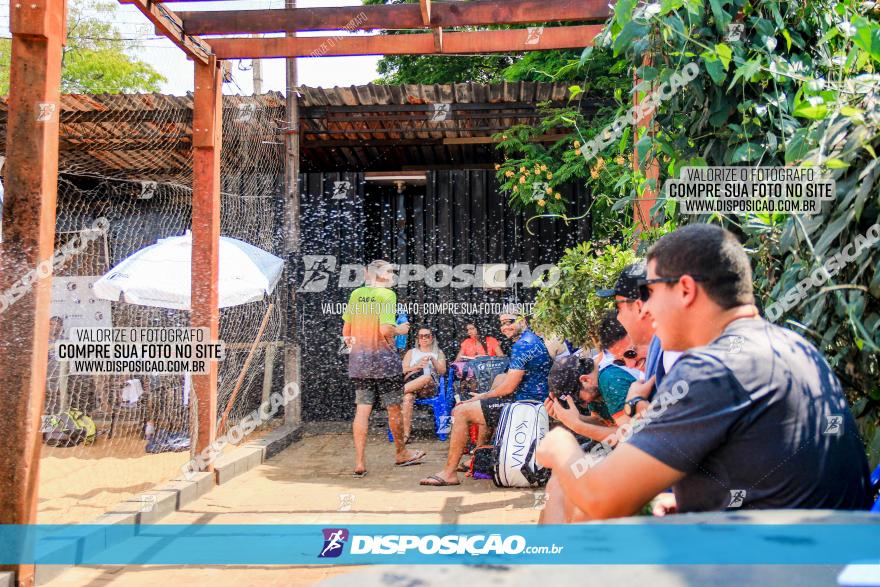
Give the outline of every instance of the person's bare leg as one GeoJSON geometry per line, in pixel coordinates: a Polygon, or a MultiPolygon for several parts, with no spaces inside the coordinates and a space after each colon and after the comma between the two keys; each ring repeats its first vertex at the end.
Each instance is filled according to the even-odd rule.
{"type": "Polygon", "coordinates": [[[412,418],[414,409],[415,393],[407,391],[405,392],[403,401],[401,406],[402,422],[403,438],[404,442],[409,438],[412,426],[412,418]]]}
{"type": "Polygon", "coordinates": [[[388,418],[388,423],[393,435],[396,452],[396,463],[401,463],[409,460],[417,456],[419,452],[407,450],[404,442],[403,433],[403,425],[400,404],[387,406],[388,418]]]}
{"type": "Polygon", "coordinates": [[[545,488],[546,500],[543,508],[539,516],[538,524],[560,524],[568,522],[568,516],[566,511],[565,496],[561,485],[555,476],[551,476],[545,488]]]}
{"type": "Polygon", "coordinates": [[[366,471],[365,458],[365,448],[370,414],[372,410],[372,406],[367,404],[357,404],[355,417],[353,421],[352,428],[356,454],[356,459],[355,472],[359,472],[366,471]]]}
{"type": "Polygon", "coordinates": [[[478,446],[487,444],[488,439],[488,434],[489,430],[487,425],[478,425],[477,444],[478,446]]]}
{"type": "Polygon", "coordinates": [[[435,475],[445,481],[454,484],[459,482],[456,470],[467,445],[469,424],[474,423],[485,425],[485,423],[479,401],[473,401],[457,405],[453,411],[452,429],[450,433],[450,446],[445,468],[435,475]]]}

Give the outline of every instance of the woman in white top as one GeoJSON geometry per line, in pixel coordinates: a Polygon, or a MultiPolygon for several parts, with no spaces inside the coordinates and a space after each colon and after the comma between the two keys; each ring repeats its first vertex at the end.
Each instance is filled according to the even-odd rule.
{"type": "Polygon", "coordinates": [[[435,394],[437,389],[437,378],[447,373],[446,357],[439,347],[431,329],[423,326],[418,331],[416,339],[416,347],[408,350],[403,359],[403,367],[405,383],[402,410],[404,433],[404,443],[409,442],[415,397],[429,397],[435,394]]]}

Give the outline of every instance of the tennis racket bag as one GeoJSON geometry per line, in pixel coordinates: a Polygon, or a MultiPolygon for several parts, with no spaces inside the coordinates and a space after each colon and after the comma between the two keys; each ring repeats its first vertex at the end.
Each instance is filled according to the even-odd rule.
{"type": "Polygon", "coordinates": [[[549,417],[542,403],[535,401],[518,401],[505,406],[501,414],[494,438],[495,450],[495,464],[493,480],[497,487],[531,487],[544,485],[550,475],[550,470],[543,468],[538,468],[535,462],[535,453],[538,444],[549,431],[549,417]]]}

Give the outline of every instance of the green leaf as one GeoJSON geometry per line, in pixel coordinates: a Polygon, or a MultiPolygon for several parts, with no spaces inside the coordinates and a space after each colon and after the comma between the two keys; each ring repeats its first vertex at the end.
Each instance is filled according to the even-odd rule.
{"type": "Polygon", "coordinates": [[[861,116],[864,112],[863,110],[849,106],[844,106],[839,110],[842,115],[850,117],[861,116]]]}
{"type": "Polygon", "coordinates": [[[728,92],[736,83],[741,76],[746,81],[750,81],[753,76],[761,69],[761,63],[759,59],[753,59],[740,66],[735,70],[735,74],[728,89],[728,92]]]}
{"type": "Polygon", "coordinates": [[[639,39],[646,36],[649,30],[647,25],[630,20],[625,24],[623,28],[614,40],[613,53],[615,57],[631,45],[635,39],[639,39]]]}
{"type": "Polygon", "coordinates": [[[791,50],[792,40],[791,36],[788,30],[784,28],[783,27],[781,35],[782,34],[786,41],[787,50],[789,51],[791,50]]]}
{"type": "Polygon", "coordinates": [[[808,129],[802,128],[797,130],[787,144],[785,156],[785,161],[787,165],[801,160],[810,150],[811,146],[807,140],[809,132],[808,129]]]}
{"type": "Polygon", "coordinates": [[[850,164],[837,158],[830,158],[824,162],[825,166],[830,169],[841,169],[846,168],[850,166],[850,164]]]}
{"type": "Polygon", "coordinates": [[[852,39],[855,45],[867,52],[875,60],[880,61],[880,25],[861,16],[858,16],[851,20],[856,29],[856,33],[852,39]]]}
{"type": "Polygon", "coordinates": [[[748,142],[739,146],[734,152],[730,163],[750,162],[758,159],[764,151],[760,144],[748,142]]]}
{"type": "Polygon", "coordinates": [[[726,27],[732,21],[732,16],[723,10],[721,0],[710,0],[710,5],[715,21],[716,29],[719,33],[723,33],[726,27]]]}
{"type": "Polygon", "coordinates": [[[579,94],[583,92],[583,88],[577,85],[573,85],[568,88],[570,95],[570,99],[572,99],[576,98],[579,94]]]}
{"type": "Polygon", "coordinates": [[[720,60],[713,56],[708,57],[704,53],[703,56],[704,64],[707,71],[715,84],[716,85],[721,86],[726,78],[726,74],[725,69],[720,60]]]}
{"type": "Polygon", "coordinates": [[[728,70],[730,61],[732,57],[732,50],[727,44],[723,43],[719,43],[715,45],[715,52],[718,56],[721,61],[725,71],[728,70]]]}
{"type": "Polygon", "coordinates": [[[792,115],[815,120],[825,118],[828,111],[827,105],[823,103],[814,105],[807,101],[804,101],[796,105],[792,115]]]}

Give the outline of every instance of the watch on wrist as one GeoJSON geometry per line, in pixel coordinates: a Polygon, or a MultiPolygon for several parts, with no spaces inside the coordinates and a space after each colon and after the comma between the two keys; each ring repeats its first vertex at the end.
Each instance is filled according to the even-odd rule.
{"type": "Polygon", "coordinates": [[[636,413],[636,408],[639,403],[643,401],[649,401],[645,398],[641,397],[635,397],[631,399],[626,401],[624,405],[624,414],[629,417],[633,417],[636,413]]]}

